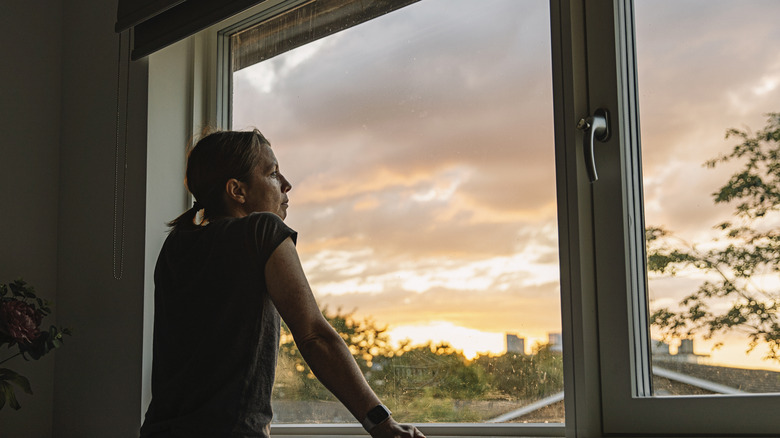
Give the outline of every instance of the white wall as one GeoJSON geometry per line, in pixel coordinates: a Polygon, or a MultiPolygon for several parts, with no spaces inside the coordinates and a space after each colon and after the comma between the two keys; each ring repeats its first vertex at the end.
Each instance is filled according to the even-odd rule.
{"type": "Polygon", "coordinates": [[[145,309],[142,397],[142,409],[144,413],[151,398],[151,375],[153,320],[153,273],[157,257],[168,229],[165,224],[186,210],[190,201],[184,186],[185,168],[187,145],[191,142],[193,102],[194,95],[193,70],[194,42],[190,39],[175,44],[149,57],[149,90],[146,211],[146,248],[145,309]]]}
{"type": "MultiPolygon", "coordinates": [[[[0,283],[6,283],[21,276],[36,288],[40,296],[53,301],[57,309],[57,235],[61,88],[61,1],[27,2],[2,0],[0,9],[0,283]]],[[[51,436],[52,421],[53,373],[56,356],[51,354],[38,361],[26,362],[19,357],[0,366],[15,370],[30,379],[34,392],[32,396],[16,391],[23,410],[15,411],[6,406],[0,413],[0,436],[33,438],[51,436]]],[[[44,323],[53,324],[57,314],[47,317],[44,323]]],[[[7,351],[2,349],[0,360],[7,358],[7,351]]]]}

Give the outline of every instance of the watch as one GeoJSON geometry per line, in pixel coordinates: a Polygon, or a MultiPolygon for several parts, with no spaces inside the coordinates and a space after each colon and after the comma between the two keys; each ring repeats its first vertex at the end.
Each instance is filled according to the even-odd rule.
{"type": "Polygon", "coordinates": [[[382,404],[380,404],[368,411],[366,418],[362,421],[362,425],[365,430],[369,432],[375,427],[380,424],[389,419],[392,413],[387,407],[382,404]]]}

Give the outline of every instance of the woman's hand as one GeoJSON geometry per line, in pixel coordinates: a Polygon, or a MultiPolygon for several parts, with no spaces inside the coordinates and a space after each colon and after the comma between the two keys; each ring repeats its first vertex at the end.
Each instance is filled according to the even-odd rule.
{"type": "Polygon", "coordinates": [[[398,423],[391,417],[386,421],[378,425],[371,430],[370,435],[374,438],[425,438],[425,435],[412,425],[398,423]]]}

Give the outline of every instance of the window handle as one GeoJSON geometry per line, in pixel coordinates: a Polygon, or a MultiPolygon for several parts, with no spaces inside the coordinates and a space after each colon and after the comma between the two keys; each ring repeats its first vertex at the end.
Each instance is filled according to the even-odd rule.
{"type": "Polygon", "coordinates": [[[594,115],[580,120],[577,125],[577,128],[585,132],[584,145],[584,156],[589,179],[591,183],[597,181],[598,177],[595,163],[594,148],[595,139],[601,142],[605,142],[610,138],[609,122],[609,118],[607,110],[600,108],[595,111],[594,115]]]}

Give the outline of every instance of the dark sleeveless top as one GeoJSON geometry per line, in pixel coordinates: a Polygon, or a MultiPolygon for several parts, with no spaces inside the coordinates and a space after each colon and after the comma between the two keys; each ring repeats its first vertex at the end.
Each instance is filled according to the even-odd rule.
{"type": "Polygon", "coordinates": [[[279,344],[280,317],[267,292],[264,271],[265,265],[272,252],[289,236],[295,241],[298,235],[273,213],[256,213],[243,218],[223,219],[191,231],[171,231],[160,252],[155,271],[155,305],[152,380],[152,397],[141,432],[142,437],[268,437],[272,413],[270,402],[279,344]]]}

